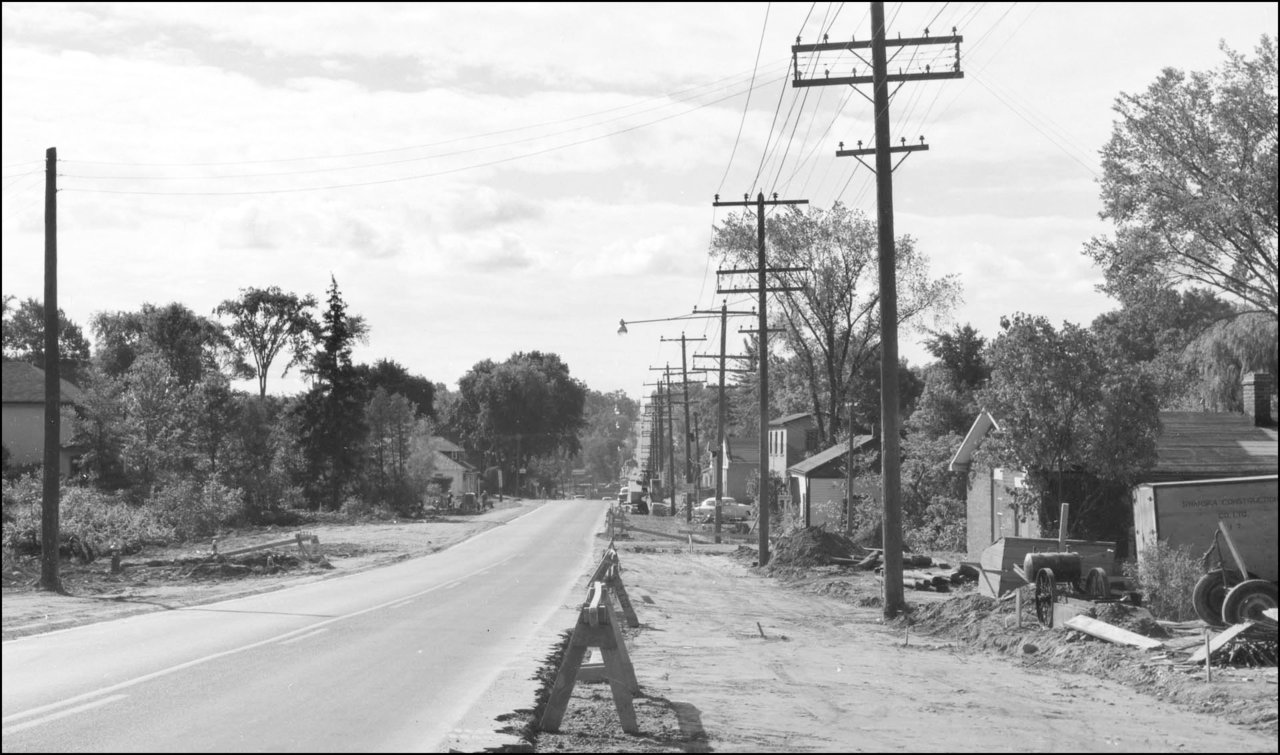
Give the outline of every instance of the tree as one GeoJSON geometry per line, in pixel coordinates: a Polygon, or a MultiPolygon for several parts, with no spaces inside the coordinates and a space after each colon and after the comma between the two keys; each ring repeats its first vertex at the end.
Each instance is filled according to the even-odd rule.
{"type": "Polygon", "coordinates": [[[408,482],[408,464],[412,449],[412,441],[417,422],[417,412],[413,403],[399,393],[389,394],[385,388],[377,387],[365,408],[365,422],[368,428],[367,444],[372,476],[371,483],[377,499],[390,504],[399,511],[413,504],[416,497],[408,482]]]}
{"type": "Polygon", "coordinates": [[[136,360],[125,374],[122,401],[124,407],[121,434],[121,459],[132,480],[149,495],[162,476],[180,470],[189,453],[190,436],[193,425],[188,392],[172,374],[167,364],[158,353],[145,353],[136,360]]]}
{"type": "Polygon", "coordinates": [[[633,455],[632,440],[634,425],[639,413],[639,405],[622,391],[603,393],[587,390],[584,406],[584,423],[579,439],[581,465],[586,469],[588,478],[596,483],[613,483],[619,479],[621,468],[626,460],[633,455]]]}
{"type": "Polygon", "coordinates": [[[281,375],[286,375],[293,366],[305,363],[309,356],[311,345],[318,336],[318,326],[312,313],[317,301],[310,295],[302,297],[273,286],[266,289],[250,288],[242,289],[238,298],[223,301],[214,311],[218,316],[232,318],[226,332],[242,353],[247,351],[253,358],[252,373],[258,379],[260,397],[265,397],[269,369],[283,350],[288,350],[291,357],[285,362],[281,375]]]}
{"type": "MultiPolygon", "coordinates": [[[[841,409],[850,395],[849,377],[876,354],[880,339],[877,233],[874,222],[858,210],[849,210],[837,201],[830,210],[789,208],[766,219],[766,232],[772,266],[804,268],[806,272],[770,274],[769,286],[805,284],[802,290],[781,292],[773,320],[786,329],[785,345],[797,358],[807,382],[810,410],[817,416],[819,435],[828,440],[839,436],[841,409]]],[[[945,313],[959,297],[959,288],[954,276],[931,278],[927,258],[908,235],[897,240],[898,325],[917,323],[928,315],[945,313]]],[[[710,252],[725,255],[730,262],[754,266],[757,260],[757,219],[743,214],[729,216],[715,231],[710,252]]]]}
{"type": "Polygon", "coordinates": [[[404,367],[394,360],[380,359],[371,366],[362,364],[356,367],[357,374],[364,384],[367,392],[370,396],[380,387],[390,394],[400,394],[413,404],[418,417],[434,417],[434,400],[437,387],[428,379],[419,375],[412,374],[404,367]]]}
{"type": "Polygon", "coordinates": [[[355,480],[361,465],[363,444],[367,429],[364,416],[365,399],[363,385],[351,363],[351,346],[362,333],[362,320],[348,315],[335,278],[331,277],[326,309],[321,320],[321,347],[314,355],[308,372],[316,381],[298,405],[301,446],[308,465],[312,498],[318,505],[322,497],[327,499],[331,509],[338,509],[344,493],[355,480]]]}
{"type": "Polygon", "coordinates": [[[227,368],[235,374],[242,374],[247,365],[235,355],[232,341],[219,323],[196,314],[184,305],[176,302],[160,307],[147,303],[134,312],[97,313],[90,324],[97,340],[96,358],[102,370],[112,376],[122,376],[143,353],[154,352],[159,354],[179,384],[187,387],[196,383],[208,372],[217,372],[227,368]]]}
{"type": "MultiPolygon", "coordinates": [[[[6,294],[3,319],[3,355],[6,360],[27,361],[44,370],[45,364],[45,327],[43,303],[33,298],[24,299],[14,307],[10,304],[15,298],[6,294]]],[[[58,341],[60,361],[83,362],[90,358],[90,347],[79,325],[69,320],[60,307],[58,313],[59,328],[58,341]]]]}
{"type": "MultiPolygon", "coordinates": [[[[534,351],[516,353],[500,365],[488,359],[478,363],[459,380],[458,398],[447,421],[449,430],[471,453],[502,460],[510,471],[530,458],[549,457],[561,451],[573,454],[579,451],[578,431],[582,428],[586,386],[570,376],[569,369],[557,355],[534,351]]],[[[508,483],[514,483],[515,472],[511,471],[508,483]]]]}
{"type": "Polygon", "coordinates": [[[1118,297],[1190,283],[1207,287],[1277,319],[1277,69],[1275,36],[1263,35],[1252,60],[1220,45],[1227,59],[1219,70],[1187,73],[1168,67],[1142,95],[1121,94],[1113,107],[1120,117],[1103,152],[1102,217],[1116,222],[1116,239],[1094,238],[1083,251],[1102,267],[1107,278],[1101,289],[1118,297]]]}
{"type": "Polygon", "coordinates": [[[1056,330],[1045,318],[1019,314],[1001,321],[1002,330],[988,353],[993,376],[979,398],[1001,427],[980,450],[993,465],[1026,470],[1028,485],[1034,493],[1042,525],[1056,520],[1059,502],[1071,502],[1071,527],[1076,533],[1120,537],[1131,513],[1127,495],[1140,473],[1154,464],[1158,421],[1158,391],[1149,376],[1134,366],[1108,359],[1092,333],[1068,322],[1056,330]]]}

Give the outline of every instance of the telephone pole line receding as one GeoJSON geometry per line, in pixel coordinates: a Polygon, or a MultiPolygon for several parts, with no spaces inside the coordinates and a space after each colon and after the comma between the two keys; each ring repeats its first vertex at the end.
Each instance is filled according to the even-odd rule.
{"type": "MultiPolygon", "coordinates": [[[[688,371],[686,349],[687,341],[705,341],[705,338],[687,338],[683,333],[679,339],[668,339],[664,337],[660,337],[661,342],[680,340],[682,352],[682,364],[681,368],[683,399],[685,447],[685,479],[686,485],[692,483],[694,487],[694,497],[695,501],[700,492],[698,484],[691,471],[692,466],[689,445],[692,428],[690,421],[688,390],[688,371]]],[[[691,523],[692,515],[692,503],[686,498],[685,510],[687,523],[691,523]]]]}
{"type": "MultiPolygon", "coordinates": [[[[756,312],[730,312],[727,308],[727,302],[723,302],[719,312],[721,317],[720,340],[720,353],[716,355],[695,355],[695,359],[700,356],[720,359],[719,366],[717,437],[717,446],[711,457],[715,460],[715,495],[716,503],[714,507],[714,543],[721,543],[721,528],[722,524],[721,501],[724,496],[723,481],[723,461],[721,457],[724,451],[724,437],[726,412],[725,399],[725,387],[726,359],[746,357],[726,354],[727,326],[727,318],[729,314],[740,315],[754,315],[756,312]]],[[[704,370],[695,366],[694,371],[704,370]]],[[[700,313],[695,306],[694,313],[700,313]]],[[[734,370],[744,372],[748,370],[734,370]]]]}
{"type": "Polygon", "coordinates": [[[891,619],[906,608],[903,591],[900,480],[900,454],[897,371],[898,367],[897,306],[892,194],[892,153],[906,153],[927,149],[922,136],[920,145],[890,147],[888,83],[960,78],[959,44],[964,38],[955,34],[943,37],[922,37],[886,40],[883,2],[871,2],[872,41],[793,45],[794,87],[872,83],[875,132],[875,149],[843,150],[843,142],[837,156],[853,156],[861,161],[862,154],[874,154],[877,186],[881,336],[881,438],[884,568],[884,616],[891,619]],[[841,50],[855,52],[868,47],[872,50],[871,77],[854,75],[805,79],[801,77],[797,54],[841,50]],[[955,57],[951,71],[933,71],[926,65],[924,72],[890,74],[887,69],[887,46],[903,47],[954,43],[955,57]]]}
{"type": "Polygon", "coordinates": [[[721,202],[717,194],[712,206],[756,206],[758,240],[757,253],[757,268],[742,270],[717,271],[717,274],[755,273],[757,277],[757,287],[753,289],[717,289],[717,293],[758,292],[758,355],[760,431],[759,448],[760,456],[759,469],[758,520],[758,566],[766,566],[769,560],[769,508],[772,502],[771,487],[768,471],[768,371],[767,346],[769,330],[767,324],[767,295],[770,290],[798,290],[799,287],[782,287],[771,289],[767,286],[766,277],[768,272],[800,271],[804,268],[784,268],[768,269],[765,248],[765,206],[792,205],[808,204],[808,200],[779,200],[775,193],[772,201],[766,201],[763,192],[759,192],[755,203],[750,202],[745,194],[743,202],[721,202]]]}

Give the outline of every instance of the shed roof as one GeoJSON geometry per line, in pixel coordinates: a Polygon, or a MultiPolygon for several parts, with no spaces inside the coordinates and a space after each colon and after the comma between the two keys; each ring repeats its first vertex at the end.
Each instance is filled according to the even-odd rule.
{"type": "MultiPolygon", "coordinates": [[[[43,403],[45,399],[45,371],[27,362],[5,360],[0,375],[0,393],[3,403],[43,403]]],[[[60,379],[60,401],[64,404],[81,402],[83,398],[83,391],[65,379],[60,379]]]]}
{"type": "Polygon", "coordinates": [[[808,420],[813,423],[813,413],[793,413],[770,421],[769,426],[782,426],[794,423],[801,420],[808,420]]]}
{"type": "Polygon", "coordinates": [[[1161,411],[1159,417],[1162,428],[1156,442],[1157,462],[1151,473],[1154,477],[1187,477],[1207,475],[1226,477],[1275,474],[1278,462],[1276,429],[1256,426],[1250,417],[1242,414],[1197,412],[1161,411]]]}
{"type": "MultiPolygon", "coordinates": [[[[797,463],[787,469],[787,473],[806,476],[832,461],[843,458],[849,451],[850,446],[848,441],[843,441],[797,463]]],[[[868,450],[877,436],[871,435],[855,435],[852,439],[854,451],[868,450]]]]}

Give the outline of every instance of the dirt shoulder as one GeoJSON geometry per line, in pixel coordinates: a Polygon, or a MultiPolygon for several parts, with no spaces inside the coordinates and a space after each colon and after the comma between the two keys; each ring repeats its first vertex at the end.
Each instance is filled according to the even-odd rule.
{"type": "Polygon", "coordinates": [[[291,538],[299,531],[318,537],[321,561],[302,559],[295,544],[228,558],[225,564],[211,569],[212,542],[146,551],[122,559],[122,573],[112,574],[109,556],[85,565],[64,560],[60,568],[66,595],[37,590],[33,586],[39,575],[38,558],[6,559],[3,577],[3,640],[148,612],[209,603],[356,572],[440,551],[533,509],[539,502],[508,499],[482,514],[441,516],[420,520],[394,520],[355,524],[335,522],[310,524],[295,528],[261,528],[237,532],[219,539],[218,550],[223,553],[291,538]]]}
{"type": "MultiPolygon", "coordinates": [[[[921,634],[903,623],[884,623],[879,606],[858,606],[879,592],[879,581],[867,574],[780,581],[731,556],[656,544],[620,544],[624,581],[640,619],[640,628],[624,631],[642,693],[634,702],[641,735],[623,734],[608,683],[578,683],[559,732],[533,735],[536,752],[826,751],[1220,751],[1227,741],[1233,750],[1275,752],[1275,669],[1220,670],[1211,686],[1194,674],[1161,665],[1139,651],[1130,652],[1098,642],[1068,642],[1053,631],[1031,632],[1039,644],[1036,654],[1008,654],[952,633],[921,634]],[[1128,667],[1134,672],[1113,680],[1106,667],[1128,667]]],[[[922,594],[910,597],[916,607],[947,606],[955,596],[922,594]]]]}

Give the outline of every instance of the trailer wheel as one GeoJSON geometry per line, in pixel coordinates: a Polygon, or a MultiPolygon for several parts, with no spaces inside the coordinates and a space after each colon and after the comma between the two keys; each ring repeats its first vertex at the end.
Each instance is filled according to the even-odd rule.
{"type": "Polygon", "coordinates": [[[1214,570],[1203,575],[1194,586],[1192,598],[1195,611],[1198,617],[1210,626],[1220,628],[1227,625],[1223,620],[1222,607],[1230,585],[1234,585],[1241,580],[1240,574],[1232,570],[1214,570]]]}
{"type": "Polygon", "coordinates": [[[1258,579],[1251,579],[1234,586],[1226,593],[1221,610],[1221,618],[1228,626],[1262,618],[1262,612],[1267,609],[1276,609],[1279,604],[1276,585],[1270,581],[1258,579]]]}
{"type": "Polygon", "coordinates": [[[1056,601],[1057,596],[1055,576],[1053,570],[1046,567],[1039,570],[1035,578],[1034,606],[1037,619],[1043,627],[1052,628],[1053,624],[1053,606],[1056,601]]]}

